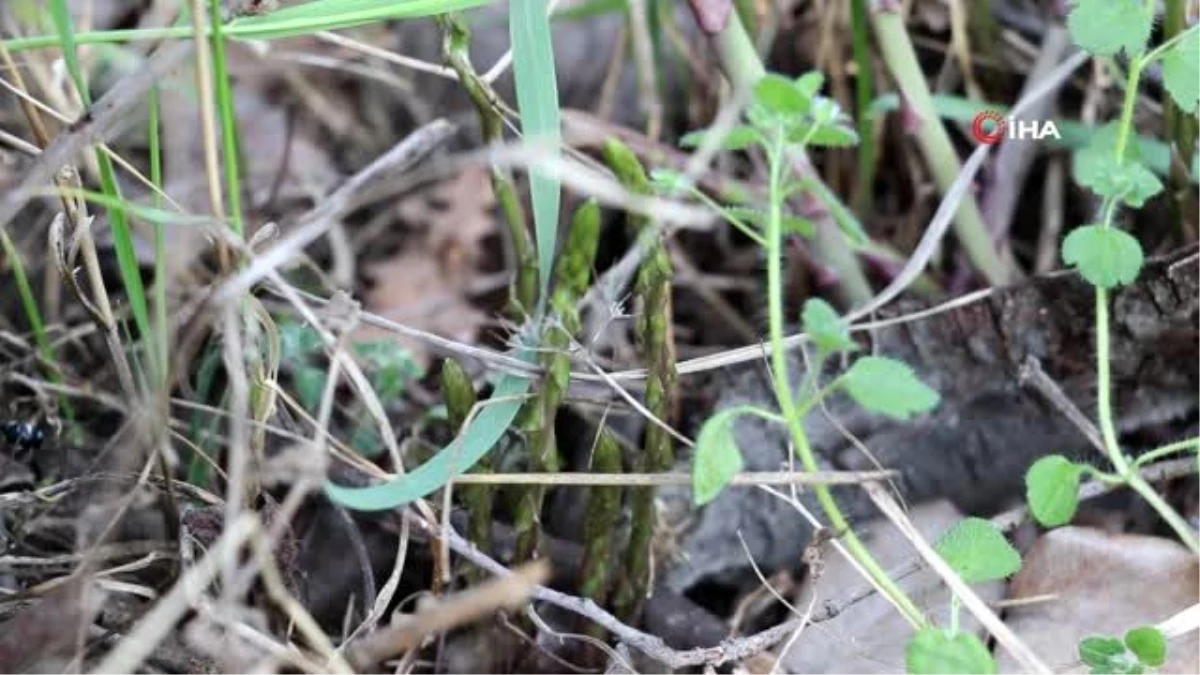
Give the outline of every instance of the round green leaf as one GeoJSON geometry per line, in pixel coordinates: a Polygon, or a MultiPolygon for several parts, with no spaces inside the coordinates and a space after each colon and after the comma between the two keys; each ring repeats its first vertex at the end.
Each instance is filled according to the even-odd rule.
{"type": "Polygon", "coordinates": [[[1094,668],[1116,668],[1126,661],[1126,649],[1120,640],[1099,635],[1093,635],[1093,637],[1080,640],[1079,647],[1079,661],[1094,668]]]}
{"type": "Polygon", "coordinates": [[[1130,651],[1134,653],[1143,664],[1152,667],[1159,667],[1165,662],[1167,651],[1167,643],[1164,634],[1155,627],[1145,626],[1128,631],[1125,635],[1124,642],[1130,651]]]}
{"type": "Polygon", "coordinates": [[[915,635],[906,647],[906,669],[909,674],[990,674],[996,672],[996,665],[988,649],[974,634],[961,632],[952,636],[945,631],[935,628],[924,628],[915,635]]]}
{"type": "Polygon", "coordinates": [[[737,446],[733,433],[733,425],[737,417],[746,411],[741,408],[731,408],[715,414],[704,423],[697,439],[693,463],[693,497],[696,507],[705,504],[717,497],[744,466],[743,458],[737,446]]]}
{"type": "Polygon", "coordinates": [[[888,416],[900,420],[906,420],[916,414],[926,412],[936,407],[940,399],[938,393],[920,381],[908,365],[897,360],[884,357],[867,356],[857,360],[842,378],[841,386],[859,405],[871,412],[888,416]]]}
{"type": "Polygon", "coordinates": [[[1034,516],[1044,526],[1053,527],[1065,524],[1073,518],[1078,504],[1078,488],[1083,468],[1060,455],[1050,455],[1040,459],[1031,466],[1025,477],[1027,501],[1034,516]]]}
{"type": "Polygon", "coordinates": [[[1163,82],[1165,87],[1179,107],[1189,114],[1195,112],[1200,102],[1200,35],[1193,34],[1182,40],[1164,54],[1162,61],[1163,82]]]}
{"type": "Polygon", "coordinates": [[[755,83],[753,91],[755,101],[771,112],[782,117],[789,117],[807,113],[811,103],[811,98],[805,95],[795,82],[778,74],[768,73],[762,77],[755,83]]]}
{"type": "Polygon", "coordinates": [[[1022,565],[1020,555],[994,525],[983,519],[971,517],[961,521],[942,536],[935,545],[936,552],[969,584],[1003,579],[1017,572],[1022,565]]]}
{"type": "Polygon", "coordinates": [[[833,353],[857,350],[857,345],[850,337],[847,325],[829,303],[819,298],[810,298],[804,305],[801,318],[804,331],[817,346],[819,350],[828,353],[833,353]]]}
{"type": "Polygon", "coordinates": [[[1065,239],[1063,245],[1063,259],[1067,264],[1076,266],[1083,277],[1095,286],[1106,289],[1130,283],[1135,279],[1144,262],[1144,254],[1138,241],[1127,233],[1116,228],[1097,225],[1087,225],[1075,229],[1065,239]]]}
{"type": "Polygon", "coordinates": [[[1153,21],[1153,8],[1147,9],[1147,4],[1139,0],[1075,0],[1068,18],[1068,29],[1073,40],[1086,51],[1103,56],[1112,55],[1124,48],[1131,57],[1141,50],[1149,40],[1153,21]]]}

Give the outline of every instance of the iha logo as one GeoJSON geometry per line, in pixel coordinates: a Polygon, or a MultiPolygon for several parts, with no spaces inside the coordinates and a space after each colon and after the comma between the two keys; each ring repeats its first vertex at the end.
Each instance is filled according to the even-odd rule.
{"type": "Polygon", "coordinates": [[[1004,139],[1023,139],[1042,140],[1049,137],[1056,139],[1062,139],[1053,120],[1040,121],[1036,120],[1017,120],[1011,117],[1006,118],[994,111],[985,111],[976,115],[972,121],[971,130],[973,137],[982,144],[993,145],[1004,139]]]}

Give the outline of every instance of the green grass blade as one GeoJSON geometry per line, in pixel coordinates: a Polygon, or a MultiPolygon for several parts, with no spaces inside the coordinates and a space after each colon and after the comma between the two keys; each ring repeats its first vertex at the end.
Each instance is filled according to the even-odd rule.
{"type": "MultiPolygon", "coordinates": [[[[509,17],[516,91],[523,133],[526,141],[548,146],[557,153],[561,140],[560,119],[556,74],[549,19],[545,0],[511,0],[509,17]]],[[[539,307],[544,306],[555,253],[557,225],[561,196],[561,184],[556,178],[535,168],[531,173],[531,195],[538,252],[540,290],[539,307]]]]}
{"type": "MultiPolygon", "coordinates": [[[[440,14],[471,9],[488,4],[494,0],[316,0],[262,15],[237,18],[225,25],[225,37],[232,39],[271,39],[307,35],[320,31],[350,28],[385,21],[428,17],[440,14]]],[[[131,42],[185,39],[193,35],[189,26],[173,26],[158,28],[110,30],[79,33],[75,35],[76,44],[115,44],[131,42]]],[[[54,47],[61,45],[61,39],[54,34],[8,39],[4,45],[13,52],[54,47]]]]}
{"type": "MultiPolygon", "coordinates": [[[[455,477],[469,470],[496,445],[511,424],[532,384],[528,378],[506,374],[496,386],[491,399],[463,432],[459,440],[443,448],[432,458],[414,470],[387,483],[364,488],[347,488],[326,480],[325,487],[327,495],[334,501],[348,508],[365,511],[387,510],[408,504],[439,489],[455,477]]],[[[526,350],[517,356],[531,363],[536,363],[536,353],[526,350]]]]}
{"type": "MultiPolygon", "coordinates": [[[[505,375],[497,385],[490,400],[462,433],[459,440],[442,449],[431,459],[413,471],[384,484],[365,488],[348,488],[326,481],[325,492],[333,501],[352,509],[369,511],[386,510],[412,502],[442,487],[455,476],[467,471],[494,447],[514,421],[533,382],[526,377],[505,375]]],[[[510,7],[510,28],[514,57],[514,71],[522,128],[527,141],[548,144],[556,152],[561,140],[557,87],[549,22],[545,0],[512,0],[510,7]]],[[[553,266],[561,192],[560,181],[536,169],[531,174],[531,188],[540,278],[539,316],[546,305],[547,289],[553,266]]],[[[536,350],[525,348],[518,351],[518,357],[532,364],[537,362],[536,350]]]]}
{"type": "Polygon", "coordinates": [[[0,245],[11,269],[21,303],[27,319],[31,327],[35,344],[42,358],[49,363],[56,363],[52,346],[49,341],[41,314],[27,277],[19,252],[6,231],[0,228],[0,245]]]}
{"type": "Polygon", "coordinates": [[[242,215],[240,171],[240,148],[236,114],[234,106],[232,88],[228,74],[224,29],[221,20],[221,0],[210,0],[211,42],[213,57],[213,82],[221,128],[224,175],[225,179],[230,223],[233,229],[239,236],[244,234],[242,215]]]}
{"type": "MultiPolygon", "coordinates": [[[[152,343],[155,348],[155,358],[151,359],[156,369],[156,381],[159,386],[166,386],[169,375],[169,355],[166,288],[166,261],[165,224],[157,221],[153,224],[154,234],[154,330],[152,343]]],[[[150,89],[148,97],[148,131],[149,177],[150,183],[161,191],[163,187],[159,89],[155,87],[150,89]]],[[[152,198],[153,208],[162,209],[162,194],[156,191],[152,198]]]]}
{"type": "MultiPolygon", "coordinates": [[[[112,161],[108,155],[97,150],[95,154],[99,168],[102,192],[116,199],[116,204],[107,208],[119,268],[135,323],[143,338],[150,336],[150,322],[145,290],[135,253],[131,230],[129,225],[112,161]]],[[[68,69],[81,99],[88,107],[91,103],[90,92],[76,54],[77,41],[71,16],[64,0],[51,0],[51,13],[68,69]]]]}
{"type": "Polygon", "coordinates": [[[76,40],[71,16],[65,0],[52,0],[50,4],[50,12],[53,23],[57,32],[67,70],[85,106],[91,106],[91,98],[78,57],[76,40]]]}

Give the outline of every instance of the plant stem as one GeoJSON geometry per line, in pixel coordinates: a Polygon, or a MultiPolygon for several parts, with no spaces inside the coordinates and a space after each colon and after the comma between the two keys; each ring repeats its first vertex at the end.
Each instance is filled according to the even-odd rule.
{"type": "MultiPolygon", "coordinates": [[[[1109,325],[1108,294],[1105,288],[1096,286],[1096,311],[1097,409],[1100,429],[1106,453],[1115,470],[1134,490],[1146,500],[1192,552],[1200,554],[1200,541],[1192,528],[1141,476],[1136,467],[1122,454],[1115,426],[1111,396],[1111,355],[1109,325]]],[[[1114,149],[1115,164],[1119,166],[1124,162],[1126,149],[1131,132],[1134,107],[1142,70],[1151,59],[1144,53],[1131,58],[1130,69],[1114,149]]],[[[1111,227],[1116,200],[1114,198],[1102,221],[1102,227],[1111,227]]],[[[1148,56],[1156,56],[1157,50],[1148,56]]]]}
{"type": "Polygon", "coordinates": [[[1161,446],[1145,453],[1136,458],[1134,462],[1134,467],[1140,467],[1158,460],[1169,455],[1186,451],[1192,448],[1200,447],[1200,438],[1192,438],[1176,442],[1161,446]]]}
{"type": "MultiPolygon", "coordinates": [[[[776,397],[790,433],[795,451],[805,471],[814,472],[819,470],[813,451],[808,442],[800,414],[793,397],[788,370],[787,352],[784,346],[784,309],[782,267],[782,230],[781,211],[783,196],[783,146],[782,131],[776,131],[769,152],[769,210],[766,236],[767,242],[766,258],[772,377],[776,397]]],[[[924,615],[886,573],[858,538],[837,504],[828,486],[814,486],[814,492],[834,531],[839,533],[846,548],[888,598],[914,627],[921,628],[928,624],[924,615]]]]}
{"type": "MultiPolygon", "coordinates": [[[[766,72],[755,46],[735,11],[730,16],[727,26],[714,37],[721,66],[734,89],[747,93],[766,72]]],[[[819,225],[813,244],[815,256],[836,272],[844,299],[852,304],[865,302],[872,297],[870,285],[856,257],[841,232],[831,227],[819,225]]],[[[828,207],[832,215],[839,214],[854,218],[824,182],[812,189],[828,207]]],[[[802,179],[805,168],[811,174],[811,167],[803,149],[792,151],[789,158],[794,166],[801,170],[802,179]]]]}
{"type": "Polygon", "coordinates": [[[871,106],[873,95],[873,82],[869,43],[869,20],[867,0],[851,0],[852,43],[853,57],[856,65],[855,82],[855,116],[859,138],[857,176],[853,202],[856,212],[865,213],[870,210],[873,199],[873,189],[875,170],[875,144],[871,106]]]}
{"type": "Polygon", "coordinates": [[[1109,318],[1107,291],[1102,288],[1096,288],[1096,340],[1098,387],[1098,414],[1101,432],[1107,454],[1116,471],[1139,495],[1143,497],[1175,532],[1182,542],[1194,553],[1200,554],[1200,542],[1191,527],[1142,477],[1120,450],[1112,411],[1111,392],[1109,318]]]}
{"type": "MultiPolygon", "coordinates": [[[[884,58],[906,101],[920,120],[916,138],[940,190],[944,192],[954,183],[962,168],[958,155],[937,113],[926,81],[902,18],[898,12],[879,10],[873,13],[873,24],[884,58]]],[[[1014,270],[998,254],[974,196],[968,192],[964,196],[955,216],[954,225],[955,234],[973,264],[992,286],[1005,286],[1014,275],[1014,270]]]]}

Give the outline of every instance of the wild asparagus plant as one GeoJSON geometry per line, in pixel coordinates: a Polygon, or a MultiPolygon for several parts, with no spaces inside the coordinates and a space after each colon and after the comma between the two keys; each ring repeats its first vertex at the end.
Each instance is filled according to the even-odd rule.
{"type": "MultiPolygon", "coordinates": [[[[614,569],[612,552],[615,547],[615,534],[620,516],[622,488],[616,486],[592,487],[588,492],[583,534],[584,547],[580,580],[580,594],[602,606],[607,600],[611,585],[614,569]]],[[[598,473],[619,473],[622,469],[622,450],[615,438],[605,429],[600,429],[592,450],[589,464],[592,471],[598,473]]],[[[589,621],[587,630],[592,631],[600,627],[589,621]]]]}
{"type": "MultiPolygon", "coordinates": [[[[662,233],[650,217],[631,214],[630,224],[639,246],[646,248],[635,281],[635,294],[638,304],[637,337],[643,352],[647,373],[644,403],[648,411],[660,420],[670,419],[675,392],[675,357],[672,331],[671,284],[673,269],[663,241],[662,233]]],[[[632,527],[625,562],[625,570],[613,604],[620,615],[630,617],[638,612],[649,585],[651,557],[650,552],[656,520],[655,493],[652,487],[635,488],[632,497],[632,527]]],[[[609,139],[604,146],[605,161],[621,183],[634,194],[653,194],[653,187],[641,163],[632,151],[615,139],[609,139]]],[[[662,426],[648,423],[641,453],[633,461],[633,471],[669,471],[674,461],[671,437],[662,426]]]]}
{"type": "MultiPolygon", "coordinates": [[[[510,290],[509,313],[513,320],[520,321],[533,310],[537,292],[538,270],[537,256],[527,228],[527,219],[511,173],[504,166],[492,165],[489,171],[491,187],[499,203],[508,229],[509,239],[516,261],[516,273],[510,290]]],[[[503,142],[504,127],[496,93],[488,83],[478,76],[469,58],[470,31],[457,15],[448,14],[438,18],[444,32],[443,53],[447,63],[454,71],[477,111],[484,142],[494,144],[503,142]]]]}
{"type": "MultiPolygon", "coordinates": [[[[446,404],[448,421],[453,433],[459,433],[469,417],[478,397],[473,384],[459,363],[452,359],[446,359],[443,363],[440,376],[443,397],[446,404]]],[[[462,499],[467,508],[469,521],[467,534],[472,543],[481,551],[490,554],[492,550],[492,502],[495,489],[491,486],[482,485],[464,485],[459,488],[462,499]]],[[[485,456],[472,470],[476,473],[491,473],[490,457],[485,456]]],[[[471,568],[477,581],[483,581],[482,570],[471,568]]]]}
{"type": "MultiPolygon", "coordinates": [[[[577,306],[589,284],[599,238],[600,220],[599,205],[593,200],[589,200],[579,207],[572,219],[563,250],[559,254],[555,267],[553,289],[550,298],[550,318],[543,331],[541,343],[543,351],[540,360],[545,373],[538,395],[527,403],[522,415],[522,427],[527,441],[527,453],[530,471],[558,471],[561,463],[557,447],[554,427],[558,409],[564,399],[569,382],[570,368],[569,346],[581,327],[577,306]]],[[[544,485],[532,485],[523,488],[515,516],[517,539],[516,560],[527,560],[537,549],[540,532],[539,517],[546,489],[544,485]]]]}

